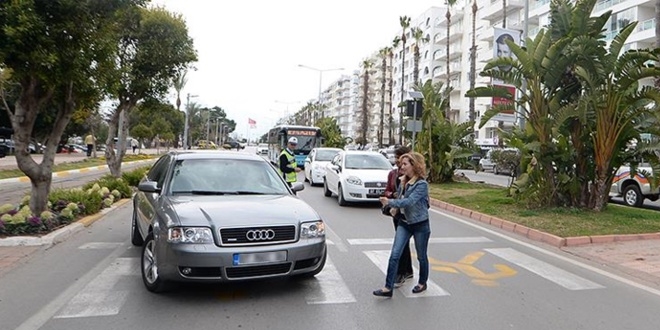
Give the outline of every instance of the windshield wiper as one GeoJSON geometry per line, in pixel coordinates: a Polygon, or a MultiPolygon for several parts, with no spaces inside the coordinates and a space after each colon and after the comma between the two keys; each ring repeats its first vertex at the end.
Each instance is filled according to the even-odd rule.
{"type": "Polygon", "coordinates": [[[200,195],[220,195],[233,194],[237,194],[236,192],[232,191],[216,191],[198,190],[194,190],[190,191],[191,194],[200,195]]]}
{"type": "Polygon", "coordinates": [[[237,191],[234,193],[241,195],[266,195],[271,193],[258,192],[256,191],[237,191]]]}

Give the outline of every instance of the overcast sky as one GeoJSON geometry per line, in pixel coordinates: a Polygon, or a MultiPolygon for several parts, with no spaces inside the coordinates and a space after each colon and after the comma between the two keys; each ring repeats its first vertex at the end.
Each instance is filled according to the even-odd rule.
{"type": "MultiPolygon", "coordinates": [[[[183,104],[187,93],[199,96],[193,100],[204,106],[221,106],[227,113],[228,117],[238,123],[237,132],[245,137],[248,130],[247,120],[251,118],[257,121],[257,129],[250,130],[250,137],[254,138],[268,130],[278,118],[284,115],[287,105],[276,101],[287,103],[291,114],[308,101],[318,97],[319,72],[297,66],[301,64],[320,69],[345,68],[346,75],[359,67],[359,63],[373,52],[385,46],[389,46],[394,36],[400,31],[399,16],[406,15],[415,18],[432,6],[442,6],[442,0],[341,0],[327,1],[305,0],[258,0],[254,1],[200,0],[155,0],[151,3],[164,5],[168,9],[184,16],[198,52],[199,60],[195,65],[197,70],[188,74],[188,82],[182,93],[183,104]]],[[[341,75],[341,71],[323,72],[323,88],[341,75]]]]}

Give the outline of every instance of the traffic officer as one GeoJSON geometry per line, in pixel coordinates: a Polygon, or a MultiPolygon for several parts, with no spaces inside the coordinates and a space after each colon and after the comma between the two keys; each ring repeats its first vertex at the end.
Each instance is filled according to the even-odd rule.
{"type": "Polygon", "coordinates": [[[281,153],[279,159],[279,171],[282,176],[289,186],[290,188],[293,183],[297,181],[297,173],[301,171],[297,166],[293,150],[297,147],[298,141],[296,137],[291,137],[288,141],[287,146],[281,153]]]}

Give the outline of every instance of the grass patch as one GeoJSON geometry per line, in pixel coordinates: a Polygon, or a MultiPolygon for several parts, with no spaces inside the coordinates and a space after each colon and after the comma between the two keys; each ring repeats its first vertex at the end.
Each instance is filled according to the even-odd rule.
{"type": "Polygon", "coordinates": [[[630,234],[651,233],[660,232],[660,215],[657,211],[611,204],[602,212],[569,208],[556,208],[529,210],[518,204],[511,197],[507,197],[505,188],[492,186],[484,184],[462,183],[453,183],[449,184],[431,184],[430,189],[431,197],[439,200],[493,216],[562,237],[593,235],[630,234]]]}
{"type": "MultiPolygon", "coordinates": [[[[105,158],[101,157],[97,158],[86,158],[79,161],[73,162],[61,163],[53,166],[53,173],[63,171],[79,169],[83,168],[99,166],[103,165],[107,165],[105,158]]],[[[10,169],[8,170],[0,170],[0,179],[4,179],[20,177],[25,176],[25,175],[21,170],[17,169],[10,169]]],[[[161,155],[152,155],[140,154],[138,155],[127,155],[123,158],[123,162],[128,162],[140,160],[152,159],[161,155]]]]}

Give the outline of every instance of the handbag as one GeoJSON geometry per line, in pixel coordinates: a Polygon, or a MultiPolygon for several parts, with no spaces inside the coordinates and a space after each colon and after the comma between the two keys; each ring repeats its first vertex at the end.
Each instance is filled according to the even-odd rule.
{"type": "Polygon", "coordinates": [[[381,209],[382,214],[386,216],[390,216],[391,218],[390,210],[391,212],[391,206],[389,205],[384,205],[386,206],[382,206],[381,209]]]}

